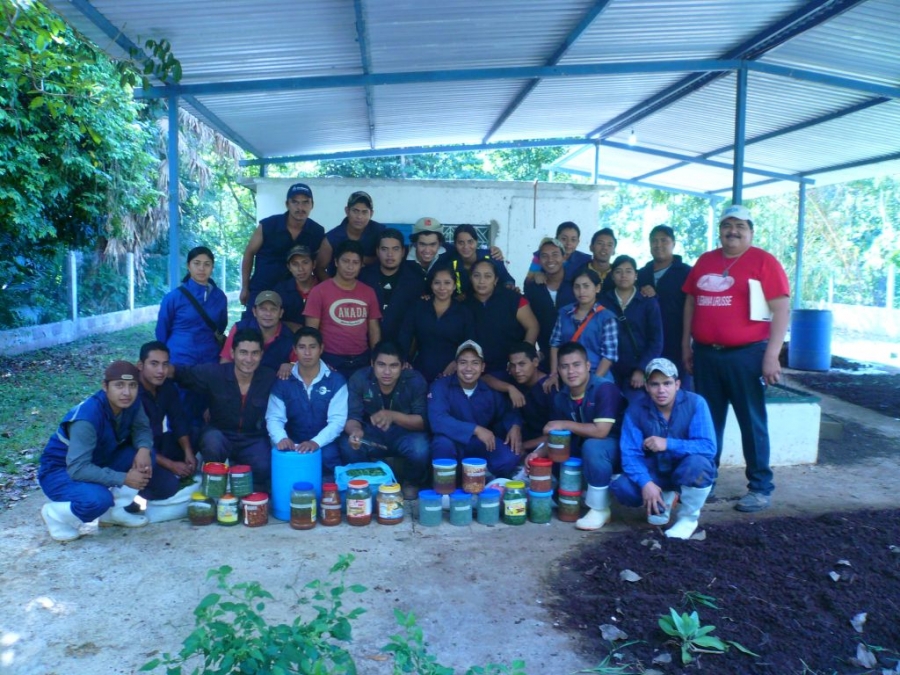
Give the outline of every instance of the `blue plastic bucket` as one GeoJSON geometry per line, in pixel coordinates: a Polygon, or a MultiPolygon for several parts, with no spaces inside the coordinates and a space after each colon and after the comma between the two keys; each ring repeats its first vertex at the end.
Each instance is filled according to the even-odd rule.
{"type": "Polygon", "coordinates": [[[297,482],[307,482],[312,484],[317,496],[317,500],[321,498],[322,484],[322,454],[320,449],[310,453],[303,454],[291,450],[283,452],[273,447],[271,458],[271,511],[275,518],[286,521],[290,520],[290,497],[293,484],[297,482]]]}
{"type": "Polygon", "coordinates": [[[811,371],[829,371],[831,364],[831,343],[833,316],[830,310],[800,310],[792,310],[791,329],[789,345],[788,363],[790,368],[811,371]]]}

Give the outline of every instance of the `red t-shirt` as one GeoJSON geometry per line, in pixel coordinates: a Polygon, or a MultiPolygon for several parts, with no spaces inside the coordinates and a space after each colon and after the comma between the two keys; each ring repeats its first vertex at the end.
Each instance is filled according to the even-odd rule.
{"type": "MultiPolygon", "coordinates": [[[[238,324],[235,322],[232,326],[220,353],[220,361],[224,360],[228,362],[233,362],[232,353],[234,335],[238,329],[238,324]]],[[[264,342],[263,352],[280,336],[283,326],[280,322],[278,328],[270,340],[264,342]]],[[[289,362],[296,363],[298,358],[296,352],[292,350],[290,356],[289,362]]]]}
{"type": "Polygon", "coordinates": [[[319,319],[320,323],[319,328],[323,336],[324,350],[329,353],[343,356],[354,356],[364,353],[368,348],[368,320],[382,318],[379,302],[373,289],[362,282],[357,282],[353,290],[344,290],[337,285],[332,278],[316,285],[310,292],[303,312],[304,316],[319,319]]]}
{"type": "Polygon", "coordinates": [[[749,282],[752,278],[760,282],[766,301],[789,295],[790,291],[787,277],[783,268],[776,258],[767,252],[756,247],[751,247],[738,258],[726,258],[721,249],[704,253],[697,261],[682,287],[684,292],[693,296],[696,301],[691,329],[692,337],[699,343],[708,345],[739,346],[768,339],[770,332],[770,323],[765,321],[751,321],[750,316],[750,299],[749,282]]]}

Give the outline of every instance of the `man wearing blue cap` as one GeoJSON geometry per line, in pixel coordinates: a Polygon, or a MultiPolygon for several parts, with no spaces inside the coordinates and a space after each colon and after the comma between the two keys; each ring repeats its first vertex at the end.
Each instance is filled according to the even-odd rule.
{"type": "Polygon", "coordinates": [[[740,512],[755,512],[768,508],[774,488],[764,389],[781,379],[780,355],[790,315],[789,284],[783,268],[774,256],[752,245],[754,229],[750,211],[743,205],[731,205],[722,211],[719,228],[721,247],[701,255],[681,288],[686,294],[682,348],[685,367],[693,373],[696,392],[704,397],[709,405],[717,440],[716,467],[720,463],[728,405],[732,406],[740,428],[749,491],[734,507],[740,512]]]}
{"type": "MultiPolygon", "coordinates": [[[[262,220],[251,237],[242,258],[240,303],[252,308],[257,293],[277,287],[280,282],[291,277],[284,263],[288,253],[294,246],[305,245],[315,256],[325,236],[324,228],[309,217],[314,206],[312,190],[306,183],[294,183],[287,192],[285,213],[272,215],[262,220]]],[[[252,316],[248,310],[243,318],[248,319],[252,316]]]]}

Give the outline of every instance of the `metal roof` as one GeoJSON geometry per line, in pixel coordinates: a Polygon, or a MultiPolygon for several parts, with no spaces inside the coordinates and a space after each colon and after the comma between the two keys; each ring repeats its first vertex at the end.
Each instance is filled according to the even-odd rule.
{"type": "Polygon", "coordinates": [[[731,189],[737,105],[737,73],[747,72],[746,105],[739,107],[747,129],[741,138],[746,196],[794,188],[801,182],[823,184],[900,170],[900,0],[468,0],[321,0],[315,3],[292,0],[153,0],[49,0],[49,4],[85,35],[115,56],[149,38],[169,40],[184,72],[178,85],[159,83],[141,96],[178,96],[178,102],[244,148],[258,163],[524,145],[570,143],[577,146],[554,170],[595,173],[628,183],[725,197],[731,189]],[[638,142],[628,144],[632,129],[638,142]]]}

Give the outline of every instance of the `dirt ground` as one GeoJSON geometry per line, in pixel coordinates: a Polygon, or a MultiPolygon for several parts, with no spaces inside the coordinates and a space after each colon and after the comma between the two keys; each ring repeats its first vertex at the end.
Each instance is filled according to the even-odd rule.
{"type": "Polygon", "coordinates": [[[274,620],[289,620],[299,610],[288,589],[322,577],[341,553],[357,556],[346,580],[370,588],[350,602],[368,610],[355,625],[351,649],[362,675],[386,675],[393,665],[380,650],[396,630],[393,608],[414,612],[438,661],[462,670],[471,665],[524,659],[529,675],[565,675],[596,666],[614,648],[597,629],[615,617],[630,638],[648,641],[621,652],[662,673],[695,672],[697,665],[683,670],[676,652],[654,628],[656,618],[670,606],[681,609],[681,591],[696,591],[716,598],[721,611],[698,607],[702,620],[717,627],[715,634],[741,642],[761,657],[702,655],[700,672],[818,674],[870,672],[849,663],[858,641],[870,644],[881,664],[891,664],[900,648],[897,632],[897,558],[887,547],[900,544],[897,510],[857,518],[852,512],[897,509],[897,477],[900,473],[900,421],[823,395],[822,411],[845,426],[842,438],[820,442],[820,464],[776,469],[773,509],[754,516],[738,514],[731,508],[746,489],[742,469],[724,469],[716,491],[722,499],[704,509],[701,521],[706,541],[670,543],[643,522],[636,510],[614,509],[614,521],[598,533],[580,533],[558,520],[548,525],[422,528],[408,520],[397,527],[340,528],[296,532],[282,522],[259,529],[190,526],[187,522],[165,523],[134,531],[112,528],[63,546],[48,539],[38,512],[45,499],[30,485],[17,485],[20,496],[0,512],[0,606],[0,673],[14,675],[82,675],[132,673],[160,651],[175,651],[192,627],[192,610],[212,588],[205,571],[226,563],[234,567],[233,581],[259,580],[276,598],[268,604],[274,620]],[[819,636],[823,648],[809,658],[777,631],[782,624],[819,636]],[[584,617],[561,612],[558,599],[580,584],[589,590],[577,594],[584,617]],[[615,575],[626,567],[644,578],[623,590],[615,575]],[[855,634],[848,621],[858,612],[869,612],[863,634],[855,634]],[[653,649],[676,655],[671,664],[652,664],[653,649]],[[654,551],[639,542],[651,537],[663,547],[654,551]],[[878,573],[892,585],[878,593],[878,573]],[[665,581],[667,570],[691,572],[665,581]],[[842,575],[837,583],[827,577],[829,570],[842,575]],[[834,642],[836,658],[824,650],[834,642]]]}

